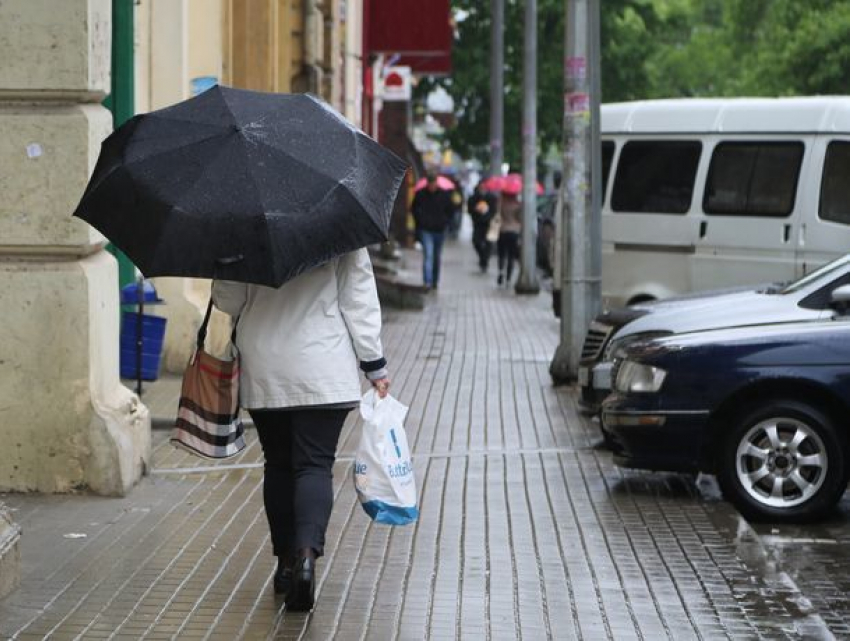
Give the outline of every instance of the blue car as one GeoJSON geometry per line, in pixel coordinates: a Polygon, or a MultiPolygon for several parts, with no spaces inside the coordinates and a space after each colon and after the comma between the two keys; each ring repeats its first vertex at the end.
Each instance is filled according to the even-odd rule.
{"type": "Polygon", "coordinates": [[[609,435],[616,463],[629,468],[715,473],[724,495],[748,518],[785,522],[809,521],[825,516],[843,495],[850,477],[850,313],[850,285],[832,291],[832,304],[839,313],[831,320],[720,329],[655,338],[627,345],[615,365],[614,392],[602,405],[602,420],[609,435]]]}

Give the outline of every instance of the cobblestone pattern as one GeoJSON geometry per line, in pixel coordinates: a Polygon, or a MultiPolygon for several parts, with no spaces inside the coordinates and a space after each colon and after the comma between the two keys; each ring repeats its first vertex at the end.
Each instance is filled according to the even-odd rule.
{"type": "Polygon", "coordinates": [[[349,476],[357,435],[357,413],[351,413],[342,437],[334,479],[336,501],[328,534],[327,556],[319,562],[319,601],[312,615],[288,613],[270,591],[273,562],[262,504],[261,454],[253,431],[248,432],[249,447],[236,459],[212,466],[167,445],[165,432],[156,433],[155,470],[128,498],[5,496],[23,530],[24,577],[21,589],[0,604],[0,638],[293,639],[766,639],[805,638],[794,606],[797,590],[766,578],[742,557],[736,534],[717,522],[734,523],[736,516],[725,503],[703,500],[694,483],[684,477],[623,471],[613,466],[607,452],[596,450],[597,428],[576,413],[573,391],[552,389],[546,370],[558,336],[545,298],[523,299],[467,274],[468,267],[448,264],[453,279],[421,313],[389,312],[384,339],[393,372],[393,394],[411,406],[406,428],[415,456],[422,514],[415,527],[393,528],[373,525],[359,507],[349,476]]]}

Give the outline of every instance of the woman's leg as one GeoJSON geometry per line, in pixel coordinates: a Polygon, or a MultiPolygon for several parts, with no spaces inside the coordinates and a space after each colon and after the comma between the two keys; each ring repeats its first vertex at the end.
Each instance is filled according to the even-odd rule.
{"type": "Polygon", "coordinates": [[[294,497],[293,501],[295,534],[294,542],[296,550],[312,549],[316,556],[323,556],[325,535],[333,504],[332,472],[338,439],[347,414],[351,410],[314,409],[292,410],[292,441],[291,460],[294,482],[294,497]]]}
{"type": "Polygon", "coordinates": [[[508,285],[511,281],[514,265],[514,261],[519,259],[519,234],[514,232],[505,233],[506,239],[506,249],[507,259],[506,278],[508,285]]]}
{"type": "Polygon", "coordinates": [[[276,410],[248,411],[255,424],[265,458],[264,489],[264,502],[271,535],[274,554],[281,559],[292,559],[297,549],[295,545],[294,508],[293,502],[294,490],[293,468],[291,463],[292,437],[291,412],[276,410]]]}
{"type": "Polygon", "coordinates": [[[507,238],[505,233],[500,233],[497,242],[497,259],[498,273],[497,282],[500,286],[504,280],[504,276],[505,262],[507,258],[507,238]]]}

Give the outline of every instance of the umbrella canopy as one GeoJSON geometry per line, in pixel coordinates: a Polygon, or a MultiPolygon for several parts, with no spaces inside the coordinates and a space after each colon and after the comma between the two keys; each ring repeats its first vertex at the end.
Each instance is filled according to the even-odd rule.
{"type": "MultiPolygon", "coordinates": [[[[522,193],[523,181],[522,175],[518,173],[511,173],[504,176],[493,176],[482,181],[482,188],[487,191],[492,191],[501,192],[511,195],[516,195],[522,193]]],[[[537,195],[541,195],[545,192],[543,187],[539,182],[535,182],[535,191],[537,195]]]]}
{"type": "Polygon", "coordinates": [[[184,276],[214,278],[276,286],[343,253],[386,240],[392,208],[406,170],[404,162],[347,122],[345,118],[317,98],[303,94],[268,94],[217,86],[191,99],[129,120],[104,141],[95,170],[74,214],[92,224],[129,257],[146,276],[184,276]]]}
{"type": "MultiPolygon", "coordinates": [[[[437,176],[437,188],[441,190],[445,190],[449,191],[455,189],[455,184],[450,179],[440,175],[441,176],[437,176]]],[[[419,191],[427,186],[427,178],[423,177],[416,182],[414,186],[414,191],[419,191]]]]}

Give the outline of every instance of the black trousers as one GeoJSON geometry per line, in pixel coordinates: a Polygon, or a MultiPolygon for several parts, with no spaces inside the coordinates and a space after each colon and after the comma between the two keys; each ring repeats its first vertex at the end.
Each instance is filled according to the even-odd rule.
{"type": "Polygon", "coordinates": [[[511,280],[515,260],[518,261],[520,257],[520,232],[501,232],[498,239],[497,246],[499,272],[502,273],[506,269],[506,279],[509,284],[511,280]]]}
{"type": "Polygon", "coordinates": [[[332,472],[338,440],[348,409],[327,409],[318,408],[293,410],[249,410],[256,427],[265,458],[264,500],[275,557],[290,557],[303,548],[313,548],[319,557],[324,553],[325,534],[333,505],[332,472]]]}
{"type": "Polygon", "coordinates": [[[472,243],[478,255],[479,261],[479,266],[482,271],[486,271],[491,256],[493,243],[487,240],[487,235],[489,228],[489,224],[483,225],[474,225],[473,230],[472,243]]]}

